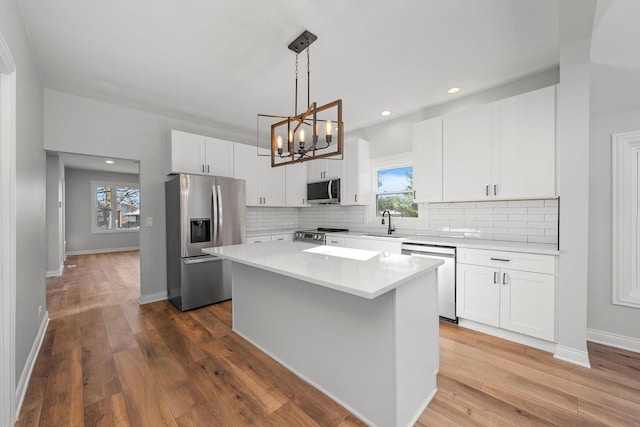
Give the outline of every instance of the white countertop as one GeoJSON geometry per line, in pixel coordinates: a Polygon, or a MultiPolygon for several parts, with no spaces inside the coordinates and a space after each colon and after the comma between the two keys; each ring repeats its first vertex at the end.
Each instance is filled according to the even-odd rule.
{"type": "Polygon", "coordinates": [[[556,245],[548,244],[489,240],[458,238],[451,238],[434,236],[418,235],[398,235],[394,234],[390,237],[383,234],[371,233],[351,231],[352,232],[327,233],[327,235],[369,239],[374,238],[386,241],[395,241],[400,242],[428,244],[446,246],[450,246],[458,248],[469,248],[532,253],[548,255],[559,255],[559,251],[556,245]]]}
{"type": "Polygon", "coordinates": [[[317,246],[309,243],[280,241],[255,244],[246,244],[202,249],[204,253],[216,255],[235,262],[262,269],[361,297],[372,299],[398,287],[413,278],[437,268],[444,261],[386,253],[380,253],[367,260],[362,261],[329,254],[304,252],[304,250],[317,246]]]}

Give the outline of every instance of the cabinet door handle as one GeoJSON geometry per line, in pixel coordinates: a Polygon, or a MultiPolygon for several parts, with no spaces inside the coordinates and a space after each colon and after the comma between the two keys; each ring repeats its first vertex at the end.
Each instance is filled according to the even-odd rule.
{"type": "Polygon", "coordinates": [[[202,168],[202,173],[206,172],[205,171],[205,166],[203,163],[202,168]]]}
{"type": "Polygon", "coordinates": [[[503,273],[503,277],[502,281],[503,285],[506,285],[507,283],[507,273],[503,273]]]}
{"type": "Polygon", "coordinates": [[[358,200],[357,199],[357,195],[358,194],[354,195],[354,202],[356,202],[356,204],[358,200]]]}
{"type": "Polygon", "coordinates": [[[497,184],[494,184],[494,195],[497,195],[497,184]]]}
{"type": "Polygon", "coordinates": [[[207,173],[210,173],[210,167],[211,166],[207,165],[207,173]]]}
{"type": "Polygon", "coordinates": [[[489,185],[487,185],[486,188],[486,196],[489,196],[489,185]]]}
{"type": "Polygon", "coordinates": [[[493,283],[496,284],[498,283],[498,273],[496,272],[494,272],[494,278],[493,283]]]}
{"type": "Polygon", "coordinates": [[[497,258],[492,257],[489,259],[493,261],[510,262],[510,259],[497,258]]]}

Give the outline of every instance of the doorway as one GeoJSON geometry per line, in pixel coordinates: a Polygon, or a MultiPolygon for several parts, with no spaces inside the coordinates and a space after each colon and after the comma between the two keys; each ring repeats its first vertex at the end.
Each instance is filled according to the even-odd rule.
{"type": "MultiPolygon", "coordinates": [[[[142,196],[140,192],[140,164],[138,160],[59,152],[47,152],[47,277],[61,276],[64,266],[64,261],[68,255],[76,255],[125,251],[134,251],[139,249],[140,216],[140,207],[142,196]]],[[[139,274],[135,280],[139,285],[140,279],[139,274]]]]}

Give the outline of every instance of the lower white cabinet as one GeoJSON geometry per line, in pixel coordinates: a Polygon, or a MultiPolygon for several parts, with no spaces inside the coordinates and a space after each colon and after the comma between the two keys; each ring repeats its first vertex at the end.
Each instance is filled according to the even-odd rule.
{"type": "Polygon", "coordinates": [[[260,243],[272,241],[272,236],[270,235],[261,235],[259,236],[253,236],[247,237],[246,242],[248,244],[260,243]]]}
{"type": "Polygon", "coordinates": [[[524,254],[459,248],[457,268],[457,313],[460,318],[466,319],[550,341],[555,341],[555,257],[550,255],[524,254]]]}
{"type": "Polygon", "coordinates": [[[271,241],[293,241],[293,233],[282,233],[278,234],[272,234],[271,237],[271,241]]]}
{"type": "Polygon", "coordinates": [[[328,235],[327,234],[325,244],[331,246],[346,247],[346,241],[345,237],[340,236],[336,236],[328,235]]]}
{"type": "Polygon", "coordinates": [[[289,233],[284,233],[270,234],[260,235],[248,236],[245,243],[260,243],[274,241],[293,241],[293,232],[289,233]]]}

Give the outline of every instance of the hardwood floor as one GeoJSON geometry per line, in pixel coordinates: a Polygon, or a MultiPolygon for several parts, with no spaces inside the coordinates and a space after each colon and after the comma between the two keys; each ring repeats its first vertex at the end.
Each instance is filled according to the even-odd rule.
{"type": "MultiPolygon", "coordinates": [[[[63,277],[47,279],[47,303],[51,321],[33,372],[17,426],[175,426],[357,426],[363,424],[343,408],[278,364],[231,331],[231,303],[227,302],[183,313],[166,301],[139,306],[139,261],[137,251],[69,257],[63,277]]],[[[455,326],[443,322],[440,341],[441,360],[437,394],[418,421],[417,426],[516,426],[539,425],[575,426],[592,425],[623,426],[640,425],[640,354],[589,343],[592,370],[555,360],[551,354],[455,326]]]]}

